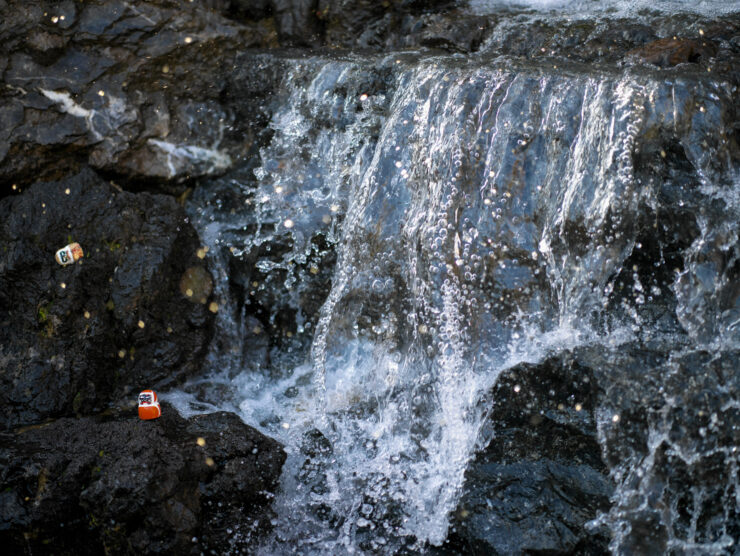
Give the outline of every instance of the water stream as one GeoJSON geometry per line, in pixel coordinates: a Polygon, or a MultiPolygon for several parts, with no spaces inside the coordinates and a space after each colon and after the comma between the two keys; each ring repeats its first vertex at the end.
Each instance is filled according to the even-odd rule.
{"type": "MultiPolygon", "coordinates": [[[[550,71],[540,65],[482,54],[465,58],[407,52],[383,57],[324,56],[283,60],[286,70],[270,123],[271,139],[256,158],[233,173],[199,187],[189,205],[191,218],[208,249],[220,302],[217,338],[205,377],[168,396],[184,414],[229,409],[285,445],[288,456],[276,505],[275,531],[258,552],[319,554],[416,552],[444,543],[472,455],[490,440],[483,431],[490,408],[482,402],[502,372],[523,362],[538,363],[551,354],[591,346],[615,354],[632,343],[660,340],[683,348],[663,364],[666,374],[682,375],[686,357],[712,349],[717,360],[738,350],[740,311],[737,288],[739,195],[737,160],[728,154],[726,109],[735,93],[725,84],[705,78],[663,80],[650,71],[627,68],[588,70],[576,63],[550,71]]],[[[635,502],[659,473],[655,462],[677,421],[675,391],[649,421],[649,453],[627,454],[610,468],[617,488],[612,511],[594,522],[611,530],[615,553],[625,547],[635,502]]],[[[680,455],[687,461],[720,454],[729,480],[718,497],[730,521],[737,510],[737,447],[720,440],[716,446],[688,445],[680,455]]],[[[697,517],[692,540],[673,529],[673,548],[721,553],[733,541],[727,531],[701,536],[697,517]]],[[[606,455],[617,441],[611,428],[621,412],[617,402],[598,408],[599,438],[606,455]]],[[[739,411],[734,378],[720,395],[725,419],[739,411]]],[[[234,551],[247,540],[236,533],[234,551]]],[[[474,2],[479,10],[492,3],[474,2]]]]}

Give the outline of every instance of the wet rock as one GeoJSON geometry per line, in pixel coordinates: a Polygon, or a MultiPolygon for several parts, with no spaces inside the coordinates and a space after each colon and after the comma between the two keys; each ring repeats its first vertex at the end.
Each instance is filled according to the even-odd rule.
{"type": "Polygon", "coordinates": [[[612,348],[603,346],[583,347],[555,356],[538,365],[521,365],[504,374],[492,394],[493,409],[487,424],[492,439],[468,467],[463,495],[453,518],[451,534],[440,553],[515,554],[543,551],[554,554],[639,553],[666,553],[671,548],[730,547],[738,536],[736,454],[740,436],[737,425],[738,351],[731,349],[710,353],[693,347],[673,335],[671,341],[631,342],[612,348]]]}
{"type": "MultiPolygon", "coordinates": [[[[650,14],[640,18],[572,19],[568,18],[544,17],[537,13],[502,13],[481,16],[476,25],[484,27],[480,51],[532,60],[545,60],[546,67],[557,69],[566,60],[600,65],[619,65],[625,61],[654,64],[660,67],[670,67],[682,63],[695,63],[710,67],[712,73],[722,73],[738,81],[737,62],[738,49],[733,44],[733,37],[737,36],[739,23],[734,16],[719,16],[715,19],[692,17],[686,14],[650,14]]],[[[455,18],[450,18],[450,24],[455,25],[455,18]]],[[[442,19],[449,14],[439,14],[442,19]]]]}
{"type": "Polygon", "coordinates": [[[640,48],[628,52],[626,57],[636,60],[640,60],[661,67],[669,67],[684,63],[707,63],[717,52],[717,48],[714,43],[708,40],[696,40],[674,37],[656,40],[640,48]]]}
{"type": "Polygon", "coordinates": [[[318,0],[272,0],[277,29],[282,45],[299,45],[304,46],[320,44],[321,38],[319,24],[316,14],[318,0]]]}
{"type": "Polygon", "coordinates": [[[223,552],[234,542],[245,542],[269,528],[271,494],[275,489],[285,455],[279,444],[242,423],[236,415],[223,412],[183,419],[165,401],[162,417],[154,421],[139,421],[134,407],[105,416],[61,419],[48,424],[2,435],[0,455],[3,490],[0,505],[0,541],[13,553],[55,554],[144,553],[196,553],[207,549],[223,552]]]}
{"type": "Polygon", "coordinates": [[[444,47],[454,44],[454,51],[462,46],[455,41],[474,42],[476,38],[462,38],[463,33],[449,30],[463,28],[460,22],[466,20],[465,16],[461,17],[458,12],[452,9],[458,3],[447,0],[439,0],[432,2],[425,2],[354,0],[350,3],[339,0],[319,0],[317,14],[325,29],[325,40],[327,44],[337,46],[370,48],[387,47],[417,46],[426,39],[427,46],[444,47]],[[436,13],[438,18],[426,19],[436,13]],[[448,14],[445,10],[452,10],[453,14],[448,14]],[[436,37],[438,41],[433,41],[432,37],[436,37]],[[457,34],[456,40],[451,38],[457,34]]]}
{"type": "Polygon", "coordinates": [[[267,18],[272,15],[273,8],[273,4],[271,0],[222,0],[225,5],[221,8],[226,9],[228,14],[239,19],[258,20],[267,18]]]}
{"type": "Polygon", "coordinates": [[[250,546],[256,538],[271,527],[272,514],[269,506],[277,487],[280,474],[286,455],[279,443],[265,436],[243,423],[235,414],[221,412],[206,415],[194,416],[188,420],[187,432],[205,439],[204,453],[214,461],[211,480],[199,489],[205,497],[206,510],[200,521],[202,544],[223,553],[236,547],[250,546]]]}
{"type": "Polygon", "coordinates": [[[204,261],[198,258],[199,240],[181,208],[169,196],[126,193],[87,170],[74,177],[58,182],[38,183],[23,192],[0,200],[0,358],[3,371],[0,375],[2,412],[0,422],[3,427],[34,423],[42,419],[64,415],[91,414],[142,389],[173,384],[198,370],[212,334],[213,315],[206,304],[190,302],[178,287],[186,270],[194,267],[207,274],[204,261]],[[86,256],[74,265],[62,267],[53,260],[56,250],[73,241],[80,242],[86,256]]]}
{"type": "Polygon", "coordinates": [[[191,301],[195,303],[205,303],[212,292],[213,288],[213,281],[209,272],[202,266],[198,265],[186,269],[182,276],[179,286],[180,292],[191,301]]]}
{"type": "Polygon", "coordinates": [[[481,44],[490,33],[491,19],[457,12],[438,13],[422,14],[418,16],[409,15],[403,18],[401,26],[402,30],[398,35],[401,40],[400,46],[406,46],[415,47],[419,46],[455,52],[469,53],[477,51],[481,44]]]}
{"type": "Polygon", "coordinates": [[[9,2],[1,9],[0,38],[6,48],[0,58],[3,85],[0,96],[0,179],[9,183],[28,183],[39,178],[56,179],[68,172],[77,171],[86,164],[133,179],[157,179],[178,181],[225,170],[242,151],[242,141],[229,133],[231,114],[219,101],[225,80],[218,78],[232,68],[237,50],[253,46],[265,46],[275,39],[273,31],[258,23],[237,25],[200,3],[183,0],[161,4],[118,2],[9,2]]]}
{"type": "Polygon", "coordinates": [[[613,488],[600,455],[594,413],[597,401],[598,388],[591,372],[574,361],[571,355],[550,358],[539,365],[524,364],[512,369],[502,376],[491,394],[492,411],[487,423],[490,442],[468,466],[463,494],[452,520],[453,527],[446,548],[474,554],[508,554],[545,553],[551,554],[606,553],[607,538],[586,529],[586,522],[597,517],[598,511],[607,509],[613,488]]]}
{"type": "Polygon", "coordinates": [[[632,343],[621,346],[619,350],[580,350],[574,354],[579,361],[596,369],[595,378],[604,389],[598,425],[604,459],[616,484],[614,503],[602,522],[608,524],[612,534],[611,551],[618,553],[639,552],[666,553],[673,547],[688,551],[713,549],[723,551],[732,547],[740,536],[740,516],[736,502],[739,489],[737,474],[737,452],[740,441],[738,398],[740,383],[736,370],[740,362],[740,353],[736,348],[720,349],[712,352],[675,343],[653,342],[641,344],[632,343]]]}

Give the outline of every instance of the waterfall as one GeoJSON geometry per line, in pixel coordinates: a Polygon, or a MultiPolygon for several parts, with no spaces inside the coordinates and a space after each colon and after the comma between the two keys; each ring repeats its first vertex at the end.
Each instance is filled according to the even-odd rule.
{"type": "MultiPolygon", "coordinates": [[[[738,175],[728,146],[718,142],[734,92],[729,85],[706,78],[664,80],[645,70],[622,68],[587,70],[576,63],[550,71],[539,65],[486,55],[464,58],[407,53],[370,59],[349,56],[282,60],[286,70],[269,126],[270,135],[254,163],[198,189],[189,209],[216,269],[222,306],[210,374],[170,397],[184,413],[232,407],[249,423],[284,442],[289,455],[276,505],[275,534],[262,546],[262,553],[389,553],[405,547],[414,550],[444,543],[474,450],[490,441],[483,427],[490,409],[483,401],[501,373],[523,362],[537,363],[550,354],[589,346],[608,351],[658,335],[687,337],[683,355],[702,349],[736,350],[740,334],[737,284],[738,238],[738,175]],[[654,316],[658,303],[675,304],[674,316],[654,316]],[[650,250],[654,268],[640,268],[641,255],[650,250]],[[676,216],[695,222],[695,229],[679,229],[676,216]],[[654,147],[657,136],[675,147],[670,152],[654,147]]],[[[664,411],[649,426],[648,455],[628,454],[611,468],[617,488],[612,513],[599,518],[613,532],[613,549],[618,553],[642,486],[655,480],[654,461],[676,420],[664,411]]],[[[616,441],[609,427],[616,409],[599,409],[599,436],[606,453],[616,441]]],[[[686,363],[679,354],[664,363],[667,373],[680,373],[686,363]]],[[[674,548],[688,549],[699,544],[672,540],[674,548]]],[[[704,453],[694,445],[685,458],[704,453]]]]}

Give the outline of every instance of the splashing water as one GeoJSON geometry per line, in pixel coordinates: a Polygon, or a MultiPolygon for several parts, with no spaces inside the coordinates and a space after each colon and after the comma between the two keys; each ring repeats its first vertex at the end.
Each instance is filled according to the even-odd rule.
{"type": "MultiPolygon", "coordinates": [[[[665,83],[634,71],[544,74],[536,67],[493,60],[469,62],[407,54],[362,63],[352,59],[313,59],[290,62],[271,123],[272,139],[260,152],[260,162],[197,191],[190,210],[218,273],[217,292],[225,304],[218,317],[219,339],[210,360],[213,372],[169,397],[183,413],[231,408],[248,422],[284,443],[287,452],[273,536],[263,542],[260,553],[386,553],[444,543],[473,452],[488,441],[481,432],[489,410],[482,401],[501,373],[522,362],[539,362],[550,353],[595,344],[609,351],[640,337],[656,322],[649,310],[652,300],[676,291],[676,319],[665,325],[672,335],[683,325],[697,341],[739,345],[732,261],[706,269],[718,249],[737,261],[737,186],[721,185],[733,162],[688,149],[684,157],[702,177],[703,196],[720,198],[729,209],[717,227],[698,217],[698,233],[674,248],[686,252],[686,267],[662,281],[638,268],[624,277],[652,227],[666,187],[649,165],[635,165],[635,152],[645,147],[646,137],[669,130],[684,137],[711,133],[677,105],[715,106],[730,93],[718,84],[700,81],[665,83]],[[233,295],[235,268],[245,274],[233,295]],[[620,280],[631,283],[630,294],[618,293],[620,280]]],[[[619,489],[614,512],[601,520],[615,531],[613,550],[619,551],[620,528],[629,521],[627,457],[612,472],[619,489]]],[[[648,456],[639,467],[649,477],[664,431],[651,427],[648,456]]],[[[599,441],[609,447],[611,414],[604,407],[599,441]]]]}

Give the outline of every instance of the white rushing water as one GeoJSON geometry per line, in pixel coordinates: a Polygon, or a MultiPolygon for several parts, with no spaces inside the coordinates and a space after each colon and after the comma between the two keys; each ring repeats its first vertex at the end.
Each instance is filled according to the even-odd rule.
{"type": "Polygon", "coordinates": [[[626,17],[635,15],[645,11],[668,13],[692,13],[710,16],[737,12],[740,8],[740,3],[736,0],[582,0],[470,0],[469,7],[475,13],[482,15],[493,13],[503,8],[533,10],[541,12],[553,12],[578,18],[590,18],[602,16],[611,17],[626,17]]]}
{"type": "MultiPolygon", "coordinates": [[[[421,59],[407,56],[377,60],[374,73],[355,60],[308,59],[288,64],[283,98],[271,118],[273,136],[252,176],[232,177],[227,186],[239,193],[244,210],[222,210],[220,198],[210,209],[197,204],[192,217],[209,249],[223,306],[219,314],[219,342],[203,384],[227,396],[204,399],[196,382],[169,397],[184,414],[228,408],[285,445],[288,457],[276,503],[275,533],[260,549],[263,554],[293,553],[322,554],[389,552],[404,545],[416,548],[443,543],[463,484],[466,466],[483,439],[480,434],[489,409],[480,403],[502,372],[522,362],[538,362],[553,352],[590,344],[613,348],[631,339],[641,329],[640,302],[626,307],[619,322],[608,322],[602,315],[619,269],[636,248],[638,216],[656,202],[658,183],[641,183],[631,157],[648,125],[692,131],[691,114],[667,109],[682,98],[710,103],[715,91],[692,90],[684,83],[665,84],[635,73],[543,75],[540,71],[494,64],[463,66],[453,59],[421,59]],[[267,286],[283,293],[270,299],[278,308],[258,322],[247,318],[247,307],[232,299],[227,286],[232,257],[249,261],[264,277],[249,279],[250,299],[258,299],[267,286]],[[283,335],[282,350],[272,347],[271,362],[261,365],[244,355],[264,324],[283,335]],[[304,310],[315,277],[325,272],[331,276],[331,287],[317,319],[304,310]],[[316,236],[337,249],[336,264],[326,270],[317,261],[316,236]],[[311,338],[310,355],[296,338],[311,338]]],[[[711,179],[718,163],[696,152],[693,163],[711,179]]],[[[730,314],[724,326],[731,333],[738,326],[730,314]]],[[[702,232],[701,241],[708,241],[713,232],[702,232]]],[[[712,303],[692,298],[681,303],[712,303]]]]}

